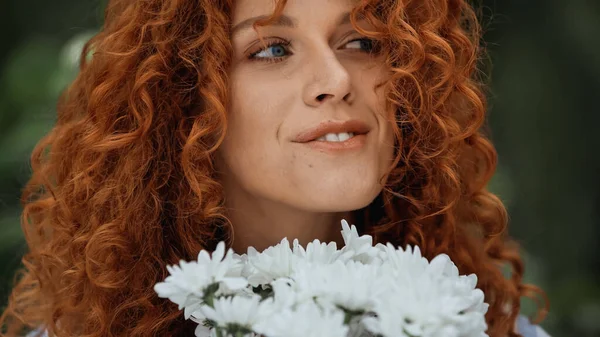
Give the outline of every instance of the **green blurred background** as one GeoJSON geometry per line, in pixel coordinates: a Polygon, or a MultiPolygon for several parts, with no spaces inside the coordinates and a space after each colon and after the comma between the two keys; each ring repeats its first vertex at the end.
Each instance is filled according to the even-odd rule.
{"type": "MultiPolygon", "coordinates": [[[[598,149],[600,145],[600,110],[597,105],[600,88],[600,0],[523,0],[482,1],[485,23],[487,48],[493,64],[491,83],[489,119],[499,154],[499,168],[490,186],[506,203],[510,216],[510,232],[524,247],[527,281],[537,284],[547,291],[551,301],[550,315],[542,325],[552,336],[600,337],[600,157],[598,149]]],[[[18,202],[20,191],[30,174],[29,155],[36,142],[49,130],[55,119],[55,104],[58,94],[75,77],[78,52],[82,45],[101,25],[105,0],[4,0],[0,14],[0,192],[0,307],[6,303],[14,270],[18,267],[25,248],[19,222],[20,206],[18,202]]],[[[532,314],[533,302],[523,300],[524,314],[532,314]]]]}

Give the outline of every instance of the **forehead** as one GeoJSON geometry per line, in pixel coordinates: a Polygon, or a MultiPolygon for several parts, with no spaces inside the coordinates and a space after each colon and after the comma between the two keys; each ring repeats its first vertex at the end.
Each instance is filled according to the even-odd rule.
{"type": "MultiPolygon", "coordinates": [[[[319,16],[326,16],[335,15],[341,12],[351,10],[357,2],[357,0],[288,0],[284,8],[283,13],[298,18],[298,21],[302,22],[303,18],[319,16]]],[[[236,0],[234,5],[233,18],[233,25],[252,17],[263,15],[268,15],[272,14],[278,1],[276,0],[236,0]]]]}

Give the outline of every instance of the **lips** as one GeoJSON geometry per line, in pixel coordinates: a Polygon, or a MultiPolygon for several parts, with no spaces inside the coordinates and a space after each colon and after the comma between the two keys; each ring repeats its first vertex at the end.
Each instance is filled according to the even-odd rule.
{"type": "Polygon", "coordinates": [[[329,121],[323,122],[314,127],[312,127],[301,132],[295,137],[293,141],[299,143],[305,143],[317,140],[319,138],[329,133],[353,133],[356,135],[367,134],[370,130],[369,126],[364,122],[357,120],[349,120],[347,121],[329,121]]]}

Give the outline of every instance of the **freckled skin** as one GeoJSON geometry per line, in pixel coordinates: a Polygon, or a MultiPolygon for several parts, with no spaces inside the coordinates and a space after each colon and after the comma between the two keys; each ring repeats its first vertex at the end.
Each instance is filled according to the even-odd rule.
{"type": "MultiPolygon", "coordinates": [[[[393,159],[393,133],[384,109],[383,88],[373,89],[388,75],[381,56],[362,51],[361,41],[349,42],[365,37],[356,32],[350,24],[336,25],[336,18],[351,9],[354,1],[342,0],[290,0],[282,13],[297,19],[298,27],[269,27],[259,28],[266,42],[285,40],[291,42],[290,47],[280,44],[264,49],[253,29],[243,30],[231,37],[234,51],[230,77],[229,127],[224,142],[218,152],[217,164],[222,173],[221,180],[225,189],[226,203],[236,234],[234,247],[240,250],[250,245],[267,246],[276,242],[283,236],[298,237],[302,243],[317,238],[326,239],[340,230],[338,219],[350,211],[367,206],[383,189],[379,182],[393,159]],[[367,123],[371,129],[365,146],[357,151],[336,154],[316,150],[291,141],[298,133],[327,120],[344,120],[357,119],[367,123]],[[261,60],[279,57],[283,47],[286,52],[282,60],[270,64],[261,60]],[[259,51],[260,60],[248,60],[247,55],[259,51]]],[[[251,17],[270,14],[274,8],[273,0],[238,0],[233,15],[233,25],[251,17]]],[[[361,25],[369,28],[365,21],[361,25]]]]}

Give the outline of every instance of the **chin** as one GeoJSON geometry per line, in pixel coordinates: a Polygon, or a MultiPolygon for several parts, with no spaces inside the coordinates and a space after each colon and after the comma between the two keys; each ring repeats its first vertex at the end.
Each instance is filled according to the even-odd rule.
{"type": "Polygon", "coordinates": [[[351,211],[363,208],[369,205],[377,196],[381,192],[382,188],[379,184],[374,184],[367,186],[360,184],[352,187],[350,183],[343,186],[333,186],[330,188],[325,188],[322,186],[318,189],[319,193],[312,193],[305,199],[306,207],[316,212],[344,212],[351,211]]]}

